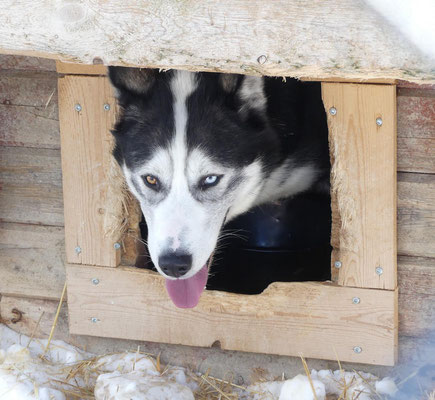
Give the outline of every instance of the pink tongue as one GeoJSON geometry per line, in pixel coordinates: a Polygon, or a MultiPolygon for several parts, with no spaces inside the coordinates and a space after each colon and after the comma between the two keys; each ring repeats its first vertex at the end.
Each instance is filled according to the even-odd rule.
{"type": "Polygon", "coordinates": [[[192,308],[196,306],[207,282],[208,274],[208,269],[206,265],[193,276],[187,279],[180,279],[172,280],[166,279],[166,289],[171,299],[176,306],[180,308],[192,308]]]}

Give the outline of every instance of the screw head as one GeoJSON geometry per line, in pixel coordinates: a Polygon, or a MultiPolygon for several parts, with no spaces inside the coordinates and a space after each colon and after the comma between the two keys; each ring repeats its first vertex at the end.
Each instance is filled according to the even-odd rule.
{"type": "Polygon", "coordinates": [[[378,117],[376,120],[376,124],[379,126],[382,126],[383,122],[382,118],[378,117]]]}
{"type": "Polygon", "coordinates": [[[355,346],[353,349],[353,350],[356,354],[360,354],[362,352],[362,348],[358,346],[355,346]]]}
{"type": "Polygon", "coordinates": [[[339,261],[335,261],[334,266],[334,267],[338,269],[342,267],[342,263],[339,261]]]}
{"type": "Polygon", "coordinates": [[[74,107],[77,112],[80,112],[82,110],[82,106],[79,104],[75,104],[75,105],[74,107]]]}
{"type": "Polygon", "coordinates": [[[337,114],[337,111],[335,107],[331,107],[329,110],[329,113],[334,116],[337,114]]]}
{"type": "Polygon", "coordinates": [[[92,284],[97,285],[98,285],[100,281],[99,280],[98,278],[94,278],[91,280],[92,284]]]}
{"type": "Polygon", "coordinates": [[[375,271],[377,275],[382,275],[383,273],[383,268],[381,267],[376,267],[375,271]]]}
{"type": "Polygon", "coordinates": [[[81,248],[82,247],[79,246],[75,247],[75,250],[76,254],[80,254],[81,252],[81,248]]]}
{"type": "Polygon", "coordinates": [[[359,297],[355,297],[352,299],[352,303],[354,304],[358,304],[360,303],[360,299],[359,297]]]}
{"type": "Polygon", "coordinates": [[[116,242],[115,244],[114,242],[114,248],[117,250],[121,248],[121,247],[120,243],[116,242]]]}
{"type": "Polygon", "coordinates": [[[110,105],[106,103],[103,107],[105,111],[109,111],[110,109],[110,105]]]}
{"type": "Polygon", "coordinates": [[[260,64],[265,64],[266,60],[267,62],[267,57],[268,56],[262,55],[257,58],[257,62],[260,64]]]}
{"type": "Polygon", "coordinates": [[[97,323],[99,321],[98,318],[94,317],[92,317],[91,320],[92,323],[97,323]]]}

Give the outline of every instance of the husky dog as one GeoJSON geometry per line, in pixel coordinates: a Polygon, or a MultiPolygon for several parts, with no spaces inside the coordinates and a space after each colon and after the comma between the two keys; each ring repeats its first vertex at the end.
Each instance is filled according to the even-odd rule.
{"type": "Polygon", "coordinates": [[[214,251],[222,226],[230,220],[257,205],[287,197],[312,189],[327,190],[329,178],[329,160],[326,119],[321,97],[319,84],[299,82],[295,80],[211,73],[195,73],[183,71],[160,72],[156,70],[119,67],[110,67],[109,74],[122,110],[113,132],[116,143],[114,154],[122,169],[130,189],[140,203],[148,229],[148,250],[155,267],[165,277],[168,294],[176,306],[186,308],[195,307],[207,282],[208,272],[208,261],[214,251]]]}

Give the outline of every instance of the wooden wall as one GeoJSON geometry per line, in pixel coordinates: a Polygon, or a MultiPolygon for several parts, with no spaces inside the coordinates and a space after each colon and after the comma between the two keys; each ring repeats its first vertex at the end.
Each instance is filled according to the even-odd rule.
{"type": "MultiPolygon", "coordinates": [[[[53,63],[46,60],[8,56],[0,56],[0,318],[25,332],[31,331],[42,310],[47,310],[38,333],[44,334],[50,324],[50,313],[54,310],[65,280],[64,265],[64,238],[60,156],[60,145],[57,100],[57,74],[53,63]],[[14,325],[10,322],[13,307],[23,312],[22,321],[14,325]]],[[[402,83],[398,87],[398,273],[399,290],[400,350],[403,359],[412,356],[413,343],[423,340],[435,326],[435,180],[435,86],[418,86],[402,83]]],[[[62,335],[77,344],[85,343],[84,339],[68,337],[66,329],[61,330],[62,335]]]]}

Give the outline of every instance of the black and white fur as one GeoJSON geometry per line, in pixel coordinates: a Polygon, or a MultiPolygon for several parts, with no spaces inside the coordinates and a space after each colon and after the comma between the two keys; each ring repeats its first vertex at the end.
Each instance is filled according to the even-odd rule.
{"type": "Polygon", "coordinates": [[[148,246],[151,259],[160,273],[169,279],[188,278],[196,274],[207,262],[215,248],[222,226],[228,221],[255,206],[316,188],[326,190],[329,178],[329,162],[326,120],[318,84],[272,78],[178,71],[160,72],[156,70],[110,67],[110,78],[117,91],[117,96],[122,112],[113,132],[116,140],[114,154],[124,173],[130,189],[139,201],[148,227],[148,246]],[[180,272],[172,273],[163,265],[168,256],[183,259],[184,268],[180,272]],[[147,175],[158,179],[158,187],[149,187],[144,179],[147,175]]]}

